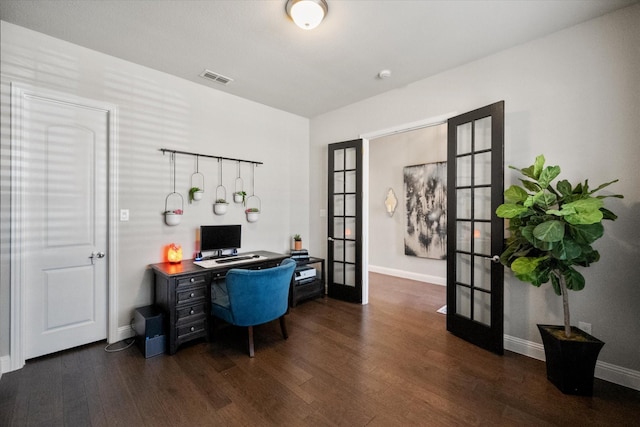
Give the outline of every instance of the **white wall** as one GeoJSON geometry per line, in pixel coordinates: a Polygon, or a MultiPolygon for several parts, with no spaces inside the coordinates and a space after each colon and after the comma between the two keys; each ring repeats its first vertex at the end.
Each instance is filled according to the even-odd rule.
{"type": "Polygon", "coordinates": [[[437,284],[446,285],[446,261],[404,255],[404,239],[406,227],[406,205],[403,175],[404,166],[447,161],[447,124],[441,124],[394,134],[370,140],[369,147],[369,165],[370,169],[369,184],[369,270],[385,274],[390,274],[437,284]],[[393,189],[399,202],[396,211],[390,218],[385,209],[384,201],[389,188],[393,189]]]}
{"type": "MultiPolygon", "coordinates": [[[[1,21],[1,84],[2,128],[0,252],[0,357],[9,355],[10,282],[9,259],[10,167],[10,82],[22,83],[115,104],[118,108],[118,208],[130,209],[130,222],[119,222],[118,247],[110,250],[110,255],[117,254],[118,276],[109,280],[118,290],[118,327],[127,328],[135,308],[152,303],[152,276],[146,265],[162,261],[162,247],[171,242],[182,244],[187,259],[195,249],[196,230],[202,224],[243,224],[243,250],[264,249],[279,252],[288,252],[292,234],[300,233],[308,238],[308,173],[296,164],[308,164],[309,120],[93,51],[1,21]],[[265,164],[256,168],[255,193],[261,198],[263,214],[258,222],[248,225],[240,205],[231,205],[226,216],[214,216],[212,209],[215,188],[218,184],[217,162],[212,159],[200,159],[200,171],[206,176],[205,199],[197,204],[185,205],[185,214],[179,227],[164,226],[162,213],[167,194],[172,190],[169,175],[169,157],[158,150],[164,148],[259,161],[265,164]]],[[[177,155],[177,190],[187,199],[190,177],[195,167],[193,157],[177,155]]],[[[230,200],[236,173],[236,164],[224,163],[224,182],[230,200]]],[[[242,171],[245,187],[251,195],[252,169],[245,164],[242,171]]]]}
{"type": "MultiPolygon", "coordinates": [[[[326,145],[333,142],[349,140],[368,133],[430,118],[453,111],[461,113],[501,100],[505,100],[505,165],[529,166],[537,154],[543,153],[551,164],[562,166],[563,177],[573,182],[586,179],[595,185],[617,178],[622,180],[610,190],[626,195],[623,200],[607,200],[607,206],[620,216],[616,222],[605,224],[606,234],[596,245],[602,259],[590,268],[582,270],[588,282],[584,290],[570,295],[574,323],[584,321],[592,324],[594,335],[607,342],[600,355],[601,361],[636,372],[640,371],[640,324],[638,320],[640,263],[640,178],[638,171],[640,153],[640,4],[632,6],[529,43],[490,56],[407,86],[311,119],[311,187],[317,189],[317,196],[311,199],[311,222],[319,224],[314,230],[314,243],[310,248],[315,253],[325,253],[326,219],[320,217],[320,210],[326,206],[326,145]]],[[[505,334],[519,339],[540,343],[535,323],[562,323],[561,302],[547,285],[539,289],[518,281],[509,273],[505,273],[505,334]]],[[[517,173],[505,168],[506,187],[517,181],[517,173]]]]}

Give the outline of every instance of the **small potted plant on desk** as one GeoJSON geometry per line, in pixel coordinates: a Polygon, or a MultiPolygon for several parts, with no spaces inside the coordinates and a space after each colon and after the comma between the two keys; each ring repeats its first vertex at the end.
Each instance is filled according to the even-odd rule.
{"type": "Polygon", "coordinates": [[[510,168],[518,170],[527,178],[521,180],[523,186],[513,185],[504,192],[505,202],[495,210],[498,217],[509,219],[510,236],[506,240],[506,247],[500,258],[501,263],[509,267],[517,278],[538,287],[550,281],[555,293],[563,298],[564,326],[537,325],[542,337],[545,353],[548,379],[565,394],[592,395],[594,370],[598,355],[605,343],[570,324],[568,290],[579,291],[585,287],[585,278],[574,266],[586,267],[599,260],[600,254],[590,245],[604,235],[603,219],[614,220],[618,217],[604,206],[603,198],[608,197],[622,198],[622,195],[594,196],[596,192],[617,181],[610,181],[590,191],[588,180],[573,186],[566,180],[559,181],[554,188],[550,184],[560,173],[560,166],[544,166],[545,158],[540,154],[534,164],[524,169],[510,168]]]}
{"type": "Polygon", "coordinates": [[[223,215],[227,212],[228,204],[225,198],[220,198],[216,200],[214,204],[214,213],[217,215],[223,215]]]}
{"type": "Polygon", "coordinates": [[[293,237],[294,243],[294,250],[301,250],[302,248],[302,239],[300,235],[299,234],[295,234],[293,237]]]}

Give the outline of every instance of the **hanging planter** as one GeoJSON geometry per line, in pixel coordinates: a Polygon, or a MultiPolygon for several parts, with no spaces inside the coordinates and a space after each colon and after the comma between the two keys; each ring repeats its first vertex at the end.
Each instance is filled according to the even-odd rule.
{"type": "Polygon", "coordinates": [[[261,210],[261,199],[255,195],[255,164],[253,164],[253,168],[254,167],[252,180],[253,180],[253,194],[245,199],[247,208],[245,211],[247,221],[251,223],[259,221],[261,210]],[[256,206],[249,206],[252,204],[256,204],[256,206]]]}
{"type": "Polygon", "coordinates": [[[216,215],[222,215],[226,214],[228,206],[228,202],[226,200],[226,188],[222,184],[222,161],[223,160],[219,159],[220,164],[219,173],[219,184],[216,188],[216,198],[213,209],[216,215]]]}
{"type": "Polygon", "coordinates": [[[235,203],[239,204],[245,202],[246,193],[243,189],[243,181],[240,175],[240,161],[237,164],[237,177],[234,184],[234,188],[233,199],[235,203]]]}
{"type": "MultiPolygon", "coordinates": [[[[163,213],[165,217],[165,223],[170,226],[174,226],[180,224],[181,220],[184,210],[184,201],[182,195],[175,191],[175,155],[176,154],[172,153],[170,160],[173,166],[173,192],[167,195],[165,202],[165,209],[163,213]],[[170,205],[169,200],[179,200],[179,208],[169,208],[170,205]]],[[[175,203],[170,204],[174,205],[175,203]]]]}
{"type": "Polygon", "coordinates": [[[202,200],[204,193],[204,175],[198,171],[199,156],[196,156],[196,172],[191,175],[190,183],[191,187],[189,191],[189,203],[202,200]]]}

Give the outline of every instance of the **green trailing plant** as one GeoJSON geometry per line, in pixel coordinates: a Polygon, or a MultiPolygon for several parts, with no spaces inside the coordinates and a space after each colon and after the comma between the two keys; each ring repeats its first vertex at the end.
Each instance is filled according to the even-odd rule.
{"type": "Polygon", "coordinates": [[[571,337],[570,315],[567,290],[579,291],[585,287],[585,278],[574,266],[586,267],[599,260],[600,255],[591,245],[604,234],[603,220],[614,220],[618,217],[605,207],[603,199],[607,197],[623,198],[623,195],[596,196],[595,193],[618,181],[617,179],[599,186],[592,191],[589,187],[588,180],[573,186],[566,180],[561,180],[553,188],[552,183],[561,173],[560,166],[544,166],[545,158],[540,154],[534,164],[524,169],[511,168],[520,171],[527,179],[521,179],[522,186],[514,184],[504,192],[505,202],[496,209],[497,217],[508,218],[510,235],[506,240],[506,247],[500,258],[501,263],[510,268],[518,279],[538,287],[550,281],[555,293],[563,298],[564,324],[565,337],[571,337]]]}
{"type": "Polygon", "coordinates": [[[190,203],[194,201],[194,195],[197,191],[198,192],[202,190],[198,187],[191,187],[189,190],[189,201],[190,203]]]}

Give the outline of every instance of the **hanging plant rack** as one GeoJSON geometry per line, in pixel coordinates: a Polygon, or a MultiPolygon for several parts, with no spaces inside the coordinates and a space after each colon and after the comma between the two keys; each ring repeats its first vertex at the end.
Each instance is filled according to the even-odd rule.
{"type": "Polygon", "coordinates": [[[262,162],[250,160],[233,158],[221,156],[211,155],[199,153],[189,152],[164,148],[159,149],[165,154],[167,153],[178,154],[194,156],[218,159],[219,161],[224,160],[233,161],[252,164],[255,165],[261,165],[264,163],[262,162]]]}

